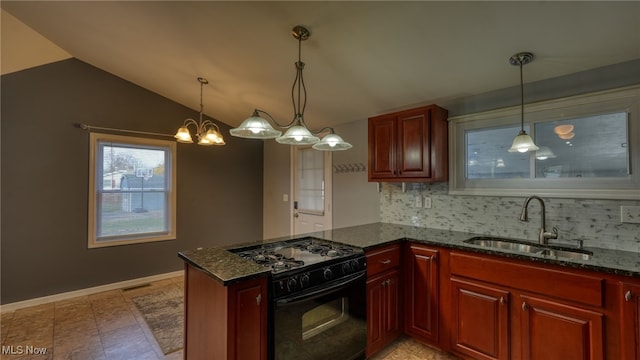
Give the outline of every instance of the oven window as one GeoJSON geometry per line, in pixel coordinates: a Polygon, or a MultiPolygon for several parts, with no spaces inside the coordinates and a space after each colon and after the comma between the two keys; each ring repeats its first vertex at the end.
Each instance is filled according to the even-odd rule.
{"type": "Polygon", "coordinates": [[[320,305],[304,313],[302,317],[302,339],[306,340],[323,332],[347,320],[348,316],[348,298],[343,297],[325,304],[320,305]]]}

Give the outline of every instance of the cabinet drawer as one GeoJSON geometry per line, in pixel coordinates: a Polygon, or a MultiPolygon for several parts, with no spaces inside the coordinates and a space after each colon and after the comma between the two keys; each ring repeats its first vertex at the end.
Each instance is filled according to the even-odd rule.
{"type": "Polygon", "coordinates": [[[382,272],[399,266],[400,260],[400,246],[398,244],[366,252],[367,262],[367,275],[371,276],[382,272]]]}
{"type": "Polygon", "coordinates": [[[583,275],[536,266],[520,264],[480,256],[457,253],[451,253],[450,262],[450,273],[517,289],[529,291],[579,303],[599,307],[603,306],[604,279],[599,277],[583,275]]]}

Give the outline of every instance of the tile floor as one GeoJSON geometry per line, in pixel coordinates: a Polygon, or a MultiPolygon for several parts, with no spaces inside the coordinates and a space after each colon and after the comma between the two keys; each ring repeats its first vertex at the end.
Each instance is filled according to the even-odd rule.
{"type": "MultiPolygon", "coordinates": [[[[131,300],[134,297],[155,291],[160,287],[183,287],[183,277],[177,277],[152,283],[148,286],[126,290],[114,290],[2,313],[0,321],[0,333],[3,350],[0,359],[13,360],[111,360],[183,359],[182,350],[164,356],[143,318],[131,300]],[[42,349],[46,350],[46,354],[15,354],[21,352],[26,352],[26,346],[32,346],[34,350],[42,349]],[[12,350],[14,354],[4,354],[12,350]]],[[[401,338],[371,360],[449,360],[455,358],[432,349],[408,338],[401,338]]]]}

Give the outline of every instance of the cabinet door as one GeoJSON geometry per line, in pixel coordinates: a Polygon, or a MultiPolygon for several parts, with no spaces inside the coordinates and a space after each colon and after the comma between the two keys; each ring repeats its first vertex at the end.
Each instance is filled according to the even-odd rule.
{"type": "Polygon", "coordinates": [[[400,322],[399,293],[399,273],[396,269],[374,277],[367,281],[367,347],[366,351],[367,357],[373,355],[399,336],[401,332],[400,322]]]}
{"type": "Polygon", "coordinates": [[[621,329],[622,339],[622,348],[623,359],[628,360],[636,360],[640,359],[640,285],[621,283],[622,297],[621,329]]]}
{"type": "Polygon", "coordinates": [[[384,321],[385,317],[384,310],[384,291],[383,284],[386,279],[383,274],[367,281],[367,345],[366,352],[367,358],[383,348],[385,344],[384,335],[385,330],[384,321]]]}
{"type": "Polygon", "coordinates": [[[603,314],[596,312],[559,303],[549,299],[544,299],[527,296],[520,296],[520,306],[522,310],[521,321],[522,347],[522,359],[546,360],[551,359],[574,360],[594,360],[603,359],[603,314]]]}
{"type": "Polygon", "coordinates": [[[386,315],[385,324],[386,342],[388,343],[395,339],[400,335],[402,330],[400,325],[401,323],[401,312],[399,300],[400,298],[400,283],[399,272],[397,270],[390,272],[387,276],[385,290],[386,290],[385,297],[386,302],[385,307],[387,312],[386,315]]]}
{"type": "Polygon", "coordinates": [[[405,178],[431,178],[431,146],[430,139],[431,135],[430,122],[430,110],[425,110],[408,111],[400,114],[397,119],[398,139],[397,138],[398,146],[397,158],[398,166],[398,177],[405,178]]]}
{"type": "Polygon", "coordinates": [[[266,279],[258,279],[263,281],[250,281],[234,286],[230,301],[231,301],[230,308],[234,308],[230,315],[235,313],[235,321],[230,324],[231,329],[230,334],[233,334],[235,340],[234,345],[234,353],[230,353],[230,359],[241,360],[245,360],[266,359],[267,349],[267,338],[266,334],[267,324],[267,306],[268,304],[266,279]]]}
{"type": "Polygon", "coordinates": [[[368,173],[369,179],[383,179],[394,178],[397,176],[396,163],[396,127],[395,116],[390,115],[369,119],[368,132],[368,152],[369,166],[368,173]]]}
{"type": "Polygon", "coordinates": [[[438,268],[437,264],[438,258],[438,251],[418,245],[412,245],[408,247],[408,252],[406,258],[407,264],[405,289],[405,332],[422,340],[434,343],[438,343],[438,307],[439,291],[438,268]]]}
{"type": "Polygon", "coordinates": [[[453,305],[452,309],[454,322],[453,327],[452,346],[455,351],[475,359],[509,359],[509,291],[473,282],[452,278],[451,280],[453,305]]]}

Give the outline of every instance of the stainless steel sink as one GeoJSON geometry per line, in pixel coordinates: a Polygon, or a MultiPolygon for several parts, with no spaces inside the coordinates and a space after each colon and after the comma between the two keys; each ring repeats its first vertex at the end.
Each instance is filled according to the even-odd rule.
{"type": "Polygon", "coordinates": [[[589,251],[580,249],[562,249],[537,245],[524,241],[512,239],[487,236],[481,236],[479,237],[474,237],[464,241],[466,243],[486,247],[530,253],[537,254],[552,258],[559,259],[591,260],[593,253],[589,251]]]}
{"type": "Polygon", "coordinates": [[[545,249],[540,252],[541,255],[548,256],[554,258],[560,258],[580,260],[590,260],[593,254],[592,252],[584,250],[571,250],[549,249],[545,249]]]}
{"type": "Polygon", "coordinates": [[[472,244],[480,246],[497,248],[501,249],[525,252],[532,253],[536,253],[544,250],[544,248],[533,244],[522,241],[511,239],[492,237],[474,237],[464,241],[466,243],[472,244]]]}

